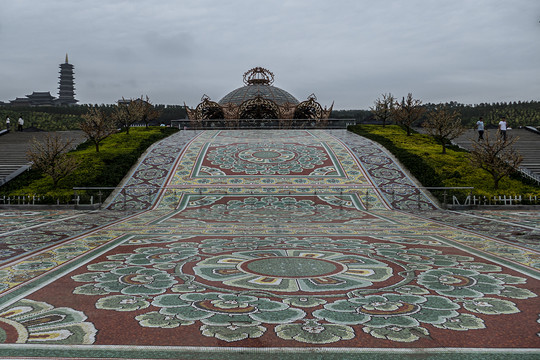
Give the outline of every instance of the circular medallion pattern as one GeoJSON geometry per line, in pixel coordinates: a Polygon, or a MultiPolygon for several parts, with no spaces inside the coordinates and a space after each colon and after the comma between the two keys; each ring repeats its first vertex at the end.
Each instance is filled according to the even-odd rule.
{"type": "Polygon", "coordinates": [[[261,163],[265,164],[278,163],[289,161],[295,158],[295,153],[289,150],[276,148],[263,148],[248,149],[238,153],[238,157],[243,160],[254,163],[261,163]]]}
{"type": "Polygon", "coordinates": [[[290,249],[278,249],[274,250],[259,250],[225,253],[216,255],[198,262],[193,268],[194,274],[204,281],[216,282],[235,288],[249,289],[290,293],[295,292],[319,293],[340,291],[370,287],[373,283],[385,281],[393,276],[393,270],[389,265],[381,261],[362,256],[330,251],[313,251],[290,249]]]}
{"type": "Polygon", "coordinates": [[[339,263],[322,259],[315,259],[304,257],[271,257],[267,258],[249,260],[239,265],[239,269],[247,273],[251,273],[255,275],[273,277],[277,277],[294,279],[311,278],[323,276],[331,276],[346,270],[345,266],[339,263]]]}

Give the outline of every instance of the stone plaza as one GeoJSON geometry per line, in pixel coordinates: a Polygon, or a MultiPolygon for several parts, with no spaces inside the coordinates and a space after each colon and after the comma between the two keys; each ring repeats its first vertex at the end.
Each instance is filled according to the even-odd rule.
{"type": "Polygon", "coordinates": [[[539,357],[540,229],[537,211],[445,211],[379,144],[343,130],[189,130],[181,131],[151,146],[100,210],[0,210],[0,358],[52,358],[251,359],[257,356],[279,359],[361,359],[421,357],[427,359],[531,359],[539,357]]]}

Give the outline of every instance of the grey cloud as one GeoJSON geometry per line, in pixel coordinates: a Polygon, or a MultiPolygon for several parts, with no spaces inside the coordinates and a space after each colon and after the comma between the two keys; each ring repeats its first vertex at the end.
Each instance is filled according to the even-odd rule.
{"type": "Polygon", "coordinates": [[[492,0],[380,0],[342,0],[335,2],[320,0],[257,1],[247,0],[187,0],[183,1],[165,0],[159,2],[94,0],[90,2],[59,0],[17,0],[2,5],[0,37],[5,50],[0,61],[0,100],[7,101],[35,89],[56,92],[57,68],[66,51],[75,67],[77,94],[82,102],[112,102],[123,96],[137,96],[148,93],[156,103],[187,103],[194,107],[205,93],[217,100],[233,89],[242,85],[242,73],[254,66],[265,66],[276,74],[276,84],[301,99],[314,92],[324,105],[335,100],[337,108],[368,108],[382,92],[391,92],[398,96],[411,92],[426,102],[457,100],[468,103],[498,101],[529,100],[539,94],[540,51],[538,14],[540,10],[540,2],[533,0],[496,1],[492,0]]]}

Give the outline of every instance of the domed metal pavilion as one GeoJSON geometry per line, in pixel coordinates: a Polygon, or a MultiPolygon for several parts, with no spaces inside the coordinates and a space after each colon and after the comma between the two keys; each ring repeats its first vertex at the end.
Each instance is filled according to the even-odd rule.
{"type": "Polygon", "coordinates": [[[288,92],[278,87],[272,85],[274,81],[274,74],[263,67],[256,67],[244,73],[243,80],[245,85],[230,92],[217,102],[213,101],[206,95],[202,96],[201,103],[194,109],[186,108],[189,118],[193,125],[201,125],[209,120],[223,120],[227,126],[239,126],[246,124],[252,126],[257,124],[256,120],[261,120],[258,124],[263,125],[273,123],[269,120],[276,120],[280,126],[287,125],[292,126],[295,120],[314,120],[313,124],[317,124],[328,119],[334,104],[328,109],[319,104],[314,94],[310,95],[307,100],[301,102],[288,92]]]}

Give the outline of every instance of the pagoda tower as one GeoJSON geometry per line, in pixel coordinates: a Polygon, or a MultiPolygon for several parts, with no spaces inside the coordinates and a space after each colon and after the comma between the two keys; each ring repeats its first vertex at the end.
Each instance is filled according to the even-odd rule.
{"type": "Polygon", "coordinates": [[[65,63],[58,65],[60,66],[59,89],[59,96],[56,101],[58,105],[72,105],[78,102],[74,97],[75,94],[73,70],[74,66],[68,62],[68,56],[66,53],[65,63]]]}

